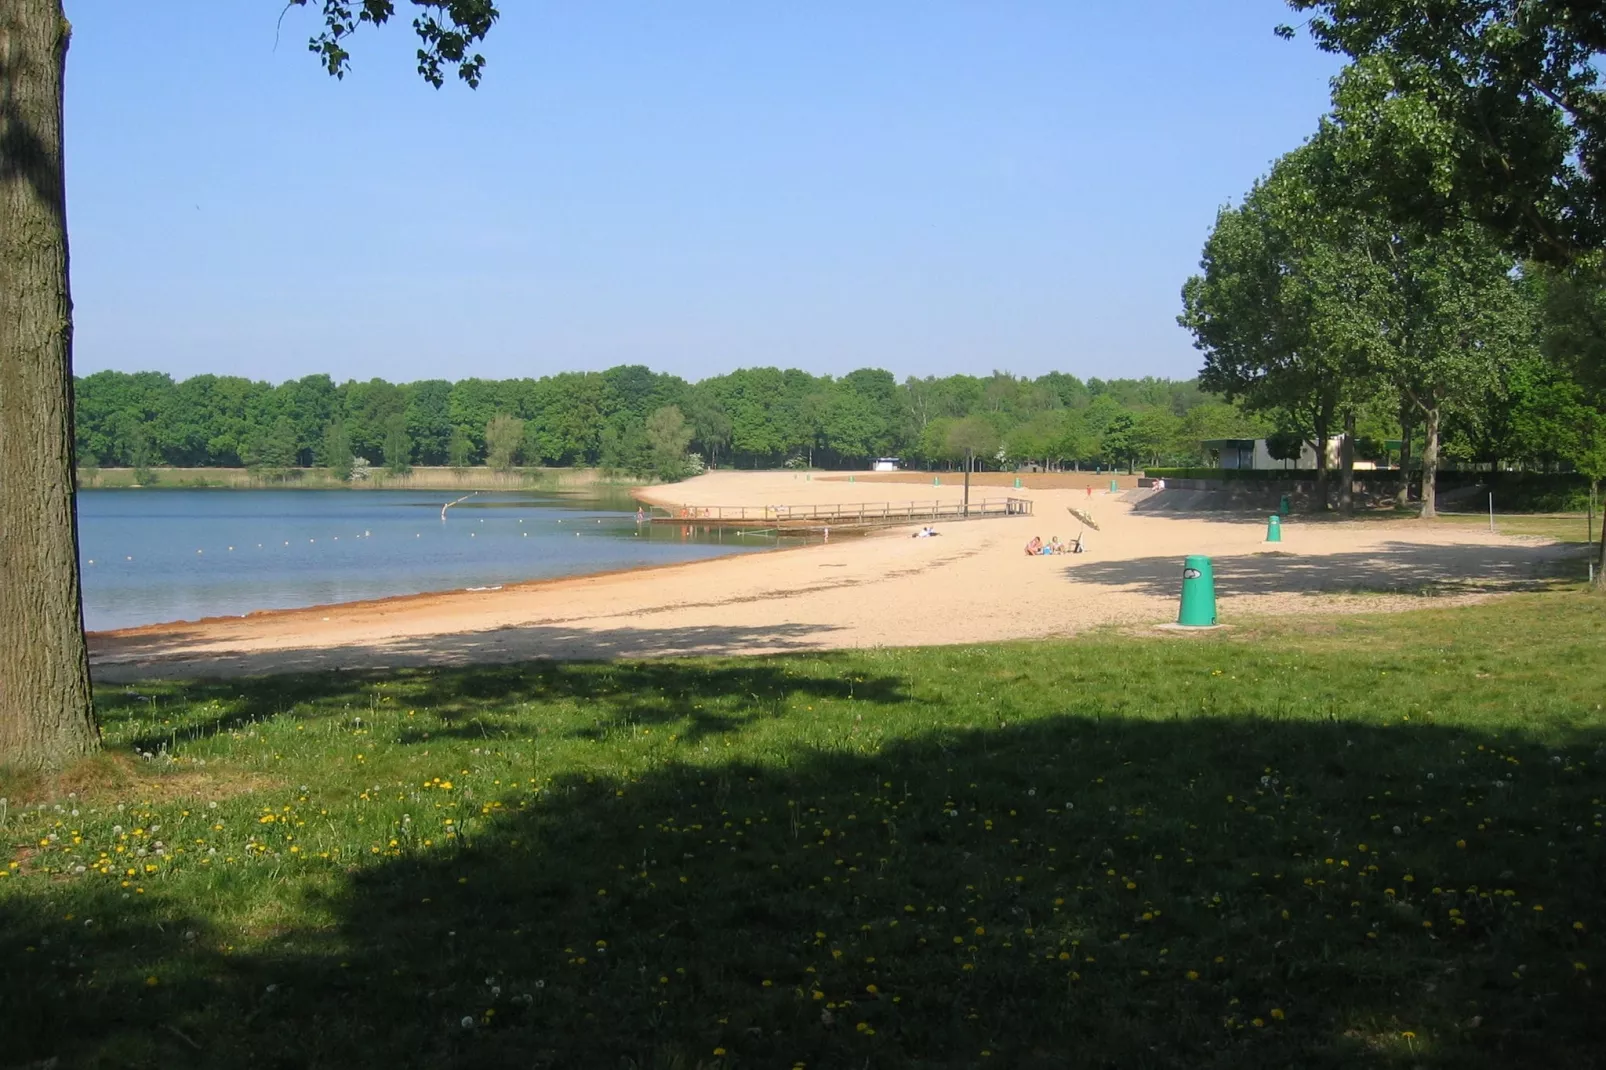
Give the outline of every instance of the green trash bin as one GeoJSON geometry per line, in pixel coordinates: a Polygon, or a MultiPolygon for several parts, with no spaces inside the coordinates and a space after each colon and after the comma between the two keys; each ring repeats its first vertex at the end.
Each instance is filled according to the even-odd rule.
{"type": "Polygon", "coordinates": [[[934,476],[932,485],[935,487],[941,486],[940,476],[934,476]]]}
{"type": "Polygon", "coordinates": [[[1291,511],[1291,507],[1290,496],[1286,493],[1281,495],[1278,512],[1280,516],[1285,517],[1289,515],[1291,511]]]}
{"type": "Polygon", "coordinates": [[[1013,482],[1014,489],[1020,489],[1022,485],[1019,477],[1016,477],[1013,482]]]}
{"type": "Polygon", "coordinates": [[[1204,556],[1187,556],[1184,564],[1178,625],[1184,627],[1211,627],[1217,624],[1216,606],[1211,559],[1204,556]]]}
{"type": "Polygon", "coordinates": [[[1118,492],[1118,482],[1113,478],[1110,482],[1109,489],[1112,494],[1118,492]]]}
{"type": "Polygon", "coordinates": [[[1282,541],[1281,530],[1280,516],[1276,514],[1272,514],[1268,520],[1268,527],[1265,541],[1269,543],[1282,541]]]}

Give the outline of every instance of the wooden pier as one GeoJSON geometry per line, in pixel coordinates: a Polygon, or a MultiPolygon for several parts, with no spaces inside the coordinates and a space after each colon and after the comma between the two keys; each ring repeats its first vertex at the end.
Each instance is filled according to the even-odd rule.
{"type": "Polygon", "coordinates": [[[654,523],[705,526],[807,529],[827,527],[846,528],[974,520],[1033,515],[1033,504],[1030,499],[1007,497],[982,499],[968,504],[952,501],[873,502],[835,505],[709,506],[650,507],[650,520],[654,523]]]}

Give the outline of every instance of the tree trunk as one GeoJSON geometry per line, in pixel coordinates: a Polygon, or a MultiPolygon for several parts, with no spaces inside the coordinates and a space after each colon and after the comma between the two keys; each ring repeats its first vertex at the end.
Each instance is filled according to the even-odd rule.
{"type": "Polygon", "coordinates": [[[71,340],[62,135],[63,71],[69,31],[59,0],[8,0],[0,10],[0,645],[6,663],[0,674],[0,763],[42,768],[90,753],[98,748],[81,614],[73,458],[71,340]]]}
{"type": "MultiPolygon", "coordinates": [[[[1601,516],[1600,521],[1600,540],[1596,556],[1593,589],[1598,592],[1606,593],[1606,516],[1601,516]]],[[[1590,514],[1592,522],[1596,517],[1595,506],[1598,481],[1592,481],[1591,485],[1590,508],[1590,514]]]]}
{"type": "Polygon", "coordinates": [[[1425,519],[1436,519],[1436,480],[1439,458],[1440,410],[1436,404],[1425,410],[1425,443],[1422,461],[1423,466],[1421,490],[1422,506],[1420,516],[1425,519]]]}
{"type": "Polygon", "coordinates": [[[1400,458],[1401,481],[1396,500],[1399,507],[1403,508],[1408,507],[1410,496],[1410,477],[1409,468],[1411,441],[1413,426],[1410,418],[1412,414],[1409,407],[1404,407],[1401,413],[1401,424],[1402,432],[1400,458]]]}
{"type": "Polygon", "coordinates": [[[1331,422],[1331,407],[1323,407],[1318,409],[1315,419],[1315,441],[1313,445],[1317,463],[1316,492],[1319,510],[1325,512],[1331,508],[1329,498],[1329,471],[1327,455],[1327,444],[1330,438],[1331,422]]]}
{"type": "Polygon", "coordinates": [[[1352,409],[1344,414],[1344,430],[1340,453],[1339,511],[1344,518],[1353,518],[1354,514],[1354,442],[1356,431],[1356,417],[1352,409]]]}

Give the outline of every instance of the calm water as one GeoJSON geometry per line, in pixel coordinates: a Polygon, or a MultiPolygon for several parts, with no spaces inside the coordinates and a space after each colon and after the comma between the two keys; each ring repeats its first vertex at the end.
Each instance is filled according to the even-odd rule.
{"type": "Polygon", "coordinates": [[[540,492],[480,494],[452,507],[441,521],[442,503],[462,496],[448,491],[89,490],[78,495],[86,627],[95,630],[414,593],[501,585],[526,580],[687,561],[775,546],[775,539],[709,532],[684,537],[679,527],[636,524],[628,497],[586,498],[540,492]]]}

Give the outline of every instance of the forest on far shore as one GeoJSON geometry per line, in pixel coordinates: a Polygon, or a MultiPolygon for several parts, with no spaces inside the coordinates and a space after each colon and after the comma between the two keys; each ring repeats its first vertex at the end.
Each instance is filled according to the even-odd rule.
{"type": "MultiPolygon", "coordinates": [[[[1004,373],[897,379],[882,369],[861,369],[837,378],[774,368],[743,369],[695,383],[634,364],[596,372],[566,372],[538,378],[337,382],[325,374],[275,384],[231,376],[201,375],[178,381],[163,373],[102,371],[76,380],[76,441],[80,466],[288,468],[326,465],[343,474],[356,462],[403,472],[411,465],[588,466],[673,478],[711,466],[860,468],[879,456],[898,456],[911,465],[943,467],[971,453],[990,466],[1036,462],[1051,467],[1209,464],[1203,440],[1268,435],[1283,430],[1275,414],[1255,413],[1202,390],[1197,380],[1081,378],[1057,371],[1032,379],[1004,373]]],[[[1566,416],[1550,403],[1543,378],[1516,380],[1498,412],[1450,423],[1445,442],[1449,458],[1549,467],[1549,423],[1566,416]]],[[[1382,454],[1381,442],[1399,434],[1397,422],[1367,420],[1359,427],[1360,454],[1382,454]]]]}

